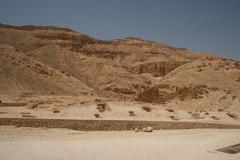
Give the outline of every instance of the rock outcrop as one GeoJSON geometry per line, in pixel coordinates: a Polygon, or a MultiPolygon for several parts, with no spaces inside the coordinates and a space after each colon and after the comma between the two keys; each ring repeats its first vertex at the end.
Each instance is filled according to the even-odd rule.
{"type": "Polygon", "coordinates": [[[155,103],[159,102],[159,91],[158,87],[153,86],[153,87],[148,88],[143,91],[139,93],[138,92],[137,99],[138,101],[149,102],[157,102],[155,103]]]}
{"type": "Polygon", "coordinates": [[[145,73],[149,73],[153,76],[156,77],[160,76],[164,76],[173,70],[184,64],[185,64],[189,61],[160,61],[158,62],[151,62],[139,64],[132,66],[129,70],[134,73],[140,74],[145,73]]]}

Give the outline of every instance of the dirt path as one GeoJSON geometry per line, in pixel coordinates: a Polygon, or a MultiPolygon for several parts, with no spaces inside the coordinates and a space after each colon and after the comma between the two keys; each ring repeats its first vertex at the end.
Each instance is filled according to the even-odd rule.
{"type": "Polygon", "coordinates": [[[238,143],[240,142],[240,130],[221,130],[207,129],[185,130],[168,130],[156,131],[152,133],[118,132],[83,132],[64,129],[42,129],[9,127],[0,126],[0,158],[6,160],[30,160],[34,159],[39,160],[82,160],[86,159],[91,160],[104,160],[108,159],[121,160],[149,160],[166,159],[177,160],[181,159],[198,160],[206,159],[217,160],[238,160],[240,157],[240,153],[236,154],[227,154],[216,151],[216,149],[226,146],[238,143]]]}

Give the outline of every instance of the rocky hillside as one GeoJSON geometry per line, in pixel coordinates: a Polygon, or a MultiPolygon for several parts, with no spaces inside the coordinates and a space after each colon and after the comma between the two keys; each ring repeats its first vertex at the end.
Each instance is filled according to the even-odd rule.
{"type": "Polygon", "coordinates": [[[0,93],[3,94],[15,95],[24,94],[46,94],[44,95],[57,94],[63,95],[68,94],[90,94],[94,91],[88,87],[82,82],[78,79],[70,75],[65,74],[59,70],[57,70],[45,65],[40,62],[33,59],[27,56],[20,52],[16,51],[16,49],[10,46],[6,45],[0,45],[0,83],[0,93]]]}
{"type": "Polygon", "coordinates": [[[207,53],[196,53],[184,48],[178,48],[162,43],[144,40],[138,38],[130,37],[108,41],[100,40],[94,38],[69,29],[47,26],[13,26],[0,24],[0,44],[1,48],[0,52],[1,56],[0,61],[1,66],[0,73],[0,94],[23,94],[27,93],[34,94],[87,94],[148,102],[161,103],[183,103],[196,100],[201,104],[215,105],[227,101],[226,104],[231,105],[239,104],[240,92],[240,65],[239,61],[231,60],[211,55],[207,53]]]}

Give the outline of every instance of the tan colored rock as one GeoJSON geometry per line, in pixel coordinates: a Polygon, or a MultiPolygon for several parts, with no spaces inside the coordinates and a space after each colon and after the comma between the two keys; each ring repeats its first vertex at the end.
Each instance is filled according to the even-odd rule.
{"type": "Polygon", "coordinates": [[[137,115],[133,112],[135,111],[128,111],[129,115],[130,116],[135,116],[137,115]]]}
{"type": "Polygon", "coordinates": [[[139,93],[137,96],[137,100],[145,102],[159,102],[159,89],[156,87],[151,87],[144,90],[144,91],[139,93]]]}
{"type": "Polygon", "coordinates": [[[153,128],[149,126],[149,128],[148,126],[145,130],[145,132],[153,132],[153,128]]]}
{"type": "Polygon", "coordinates": [[[147,112],[150,112],[154,109],[148,106],[143,106],[142,109],[147,112]]]}
{"type": "Polygon", "coordinates": [[[140,131],[137,127],[136,129],[135,127],[134,132],[139,132],[140,131]]]}

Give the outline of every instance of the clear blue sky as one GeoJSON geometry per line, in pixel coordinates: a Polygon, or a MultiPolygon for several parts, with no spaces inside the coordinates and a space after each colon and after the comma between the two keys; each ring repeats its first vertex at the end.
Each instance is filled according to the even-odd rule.
{"type": "Polygon", "coordinates": [[[183,47],[198,51],[207,51],[228,57],[240,59],[240,0],[0,0],[0,22],[15,25],[24,25],[28,24],[41,25],[53,25],[67,27],[100,39],[111,39],[120,38],[128,36],[135,36],[146,39],[158,41],[174,45],[178,47],[183,47]]]}

